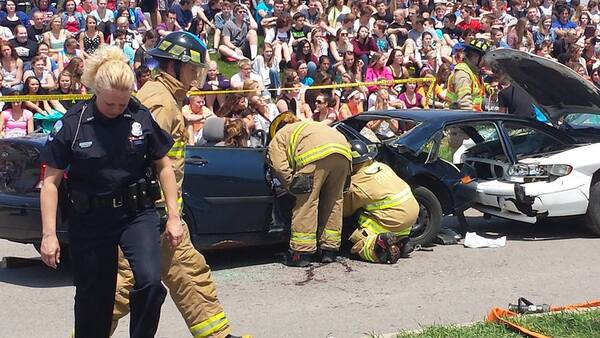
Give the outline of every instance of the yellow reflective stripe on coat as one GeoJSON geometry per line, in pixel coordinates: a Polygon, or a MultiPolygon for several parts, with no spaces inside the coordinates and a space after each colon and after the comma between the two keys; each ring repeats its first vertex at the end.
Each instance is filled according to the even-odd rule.
{"type": "Polygon", "coordinates": [[[172,147],[167,154],[167,156],[171,158],[178,159],[183,158],[185,155],[185,147],[186,143],[182,141],[178,141],[174,143],[172,147]]]}
{"type": "Polygon", "coordinates": [[[214,333],[221,329],[228,324],[228,320],[225,316],[224,311],[210,317],[202,322],[199,323],[191,327],[190,330],[194,338],[198,338],[209,337],[214,333]]]}
{"type": "Polygon", "coordinates": [[[305,129],[309,122],[310,121],[305,121],[300,123],[300,125],[296,127],[296,128],[291,135],[287,151],[287,155],[289,164],[292,169],[295,169],[296,165],[294,157],[297,148],[298,138],[301,132],[305,129]]]}
{"type": "Polygon", "coordinates": [[[300,244],[308,244],[312,245],[316,243],[316,234],[314,233],[304,233],[291,231],[291,242],[297,243],[300,244]]]}
{"type": "Polygon", "coordinates": [[[370,217],[369,217],[362,213],[359,217],[358,224],[359,222],[359,227],[367,229],[375,233],[375,234],[379,234],[387,232],[391,232],[398,236],[409,236],[412,229],[412,227],[409,227],[400,231],[395,232],[387,229],[370,217]]]}
{"type": "Polygon", "coordinates": [[[350,148],[344,145],[332,143],[330,143],[307,151],[294,157],[294,161],[297,165],[304,166],[308,164],[324,158],[334,153],[340,154],[344,156],[351,161],[352,159],[350,148]]]}
{"type": "Polygon", "coordinates": [[[398,205],[403,203],[408,200],[412,197],[412,193],[410,188],[406,188],[401,192],[393,195],[383,199],[366,205],[363,208],[368,211],[381,210],[391,208],[398,205]]]}
{"type": "Polygon", "coordinates": [[[371,256],[371,248],[373,247],[373,243],[377,238],[377,236],[369,236],[365,242],[359,254],[362,257],[366,260],[370,262],[379,262],[375,258],[371,256]]]}
{"type": "Polygon", "coordinates": [[[341,231],[339,230],[335,230],[325,229],[325,240],[328,240],[337,242],[341,242],[341,231]]]}

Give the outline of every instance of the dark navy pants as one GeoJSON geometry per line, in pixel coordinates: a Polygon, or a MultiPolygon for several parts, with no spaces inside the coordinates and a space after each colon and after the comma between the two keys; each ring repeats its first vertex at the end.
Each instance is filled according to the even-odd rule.
{"type": "Polygon", "coordinates": [[[75,338],[108,338],[110,333],[115,294],[118,256],[118,246],[120,246],[133,271],[135,284],[130,294],[130,338],[145,338],[154,337],[158,325],[161,307],[166,295],[166,290],[161,282],[160,267],[160,238],[158,213],[153,209],[146,210],[133,217],[124,217],[117,209],[107,211],[97,211],[84,215],[74,215],[69,222],[70,245],[74,283],[76,287],[75,304],[75,338]]]}

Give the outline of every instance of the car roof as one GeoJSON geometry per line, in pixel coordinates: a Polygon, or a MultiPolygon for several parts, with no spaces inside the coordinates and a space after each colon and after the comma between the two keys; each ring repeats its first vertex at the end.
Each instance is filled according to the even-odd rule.
{"type": "Polygon", "coordinates": [[[424,109],[417,110],[413,109],[399,109],[395,110],[368,111],[361,113],[367,115],[375,115],[388,116],[396,118],[410,119],[423,122],[430,122],[436,124],[444,124],[447,122],[451,122],[467,120],[496,119],[510,119],[531,121],[529,119],[518,116],[501,113],[481,112],[461,110],[424,109]]]}

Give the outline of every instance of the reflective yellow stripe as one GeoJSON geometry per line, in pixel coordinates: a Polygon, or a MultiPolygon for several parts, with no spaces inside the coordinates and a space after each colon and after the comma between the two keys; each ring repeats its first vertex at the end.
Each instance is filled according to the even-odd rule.
{"type": "Polygon", "coordinates": [[[295,170],[296,164],[294,160],[294,156],[297,148],[298,138],[301,132],[305,129],[309,122],[307,121],[303,121],[305,122],[300,123],[292,133],[290,138],[290,142],[288,146],[288,161],[292,169],[295,170]]]}
{"type": "Polygon", "coordinates": [[[167,154],[168,157],[176,159],[183,158],[185,155],[185,142],[181,141],[178,141],[174,143],[172,147],[167,154]]]}
{"type": "Polygon", "coordinates": [[[377,262],[379,261],[375,259],[371,256],[370,252],[370,248],[373,246],[373,242],[377,239],[377,236],[369,236],[365,242],[363,247],[360,253],[363,258],[368,261],[373,262],[377,262]]]}
{"type": "Polygon", "coordinates": [[[325,229],[325,240],[329,240],[339,242],[341,241],[341,231],[337,230],[335,230],[325,229]]]}
{"type": "Polygon", "coordinates": [[[224,311],[210,317],[204,321],[191,327],[190,330],[194,338],[198,338],[207,337],[211,335],[221,329],[228,324],[228,320],[225,316],[224,311]]]}
{"type": "Polygon", "coordinates": [[[346,157],[347,159],[352,160],[352,156],[349,147],[343,145],[332,143],[330,143],[310,150],[298,155],[294,159],[295,163],[301,166],[304,166],[308,164],[324,158],[334,153],[340,154],[346,157]]]}
{"type": "Polygon", "coordinates": [[[359,217],[358,223],[361,228],[365,228],[377,234],[379,234],[387,232],[391,232],[398,236],[409,236],[412,229],[412,227],[407,228],[396,232],[387,230],[383,226],[373,219],[367,216],[363,212],[359,217]]]}
{"type": "Polygon", "coordinates": [[[407,187],[401,192],[383,199],[366,205],[364,209],[368,211],[388,209],[398,205],[408,200],[412,197],[411,189],[407,187]]]}
{"type": "Polygon", "coordinates": [[[302,244],[316,245],[316,234],[314,233],[305,233],[291,231],[291,242],[302,244]]]}

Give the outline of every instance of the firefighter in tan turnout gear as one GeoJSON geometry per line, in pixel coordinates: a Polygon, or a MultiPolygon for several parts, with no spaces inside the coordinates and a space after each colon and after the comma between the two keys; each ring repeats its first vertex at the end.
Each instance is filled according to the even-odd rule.
{"type": "Polygon", "coordinates": [[[342,224],[343,190],[351,168],[350,148],[344,136],[334,129],[322,123],[311,121],[299,122],[292,113],[287,112],[278,116],[270,126],[270,143],[268,147],[268,157],[275,175],[283,185],[296,199],[292,217],[290,248],[285,263],[290,266],[306,266],[310,264],[311,256],[319,247],[321,254],[321,262],[327,263],[335,261],[340,245],[342,224]]]}
{"type": "MultiPolygon", "coordinates": [[[[187,134],[181,108],[188,89],[193,80],[203,79],[205,46],[198,38],[188,32],[174,32],[166,36],[157,47],[147,52],[160,62],[158,73],[154,79],[146,83],[137,93],[137,97],[151,112],[154,118],[161,128],[171,134],[175,142],[168,154],[174,169],[178,186],[178,208],[182,212],[182,185],[184,174],[185,147],[187,134]]],[[[192,246],[188,226],[184,223],[184,235],[181,244],[175,249],[170,248],[165,238],[161,238],[161,261],[162,279],[168,288],[171,296],[184,319],[193,337],[232,337],[227,318],[217,297],[216,288],[211,276],[211,271],[203,256],[192,246]]],[[[128,262],[120,255],[115,304],[113,316],[113,333],[119,320],[129,312],[129,293],[134,282],[128,262]]],[[[157,208],[163,207],[162,201],[157,201],[157,208]]]]}
{"type": "Polygon", "coordinates": [[[351,252],[358,255],[365,261],[380,263],[396,263],[399,258],[406,258],[412,249],[409,239],[410,232],[417,219],[419,211],[419,205],[414,197],[408,184],[398,177],[394,171],[387,165],[373,160],[377,154],[376,149],[370,150],[362,140],[351,141],[351,148],[353,169],[350,188],[344,195],[344,217],[349,217],[359,210],[358,221],[358,228],[350,235],[350,240],[353,244],[351,252]]]}
{"type": "Polygon", "coordinates": [[[446,96],[450,109],[459,109],[466,110],[483,111],[483,104],[486,92],[486,88],[484,83],[479,75],[480,69],[483,63],[483,57],[490,47],[489,43],[486,39],[477,38],[469,42],[465,47],[465,60],[455,66],[454,70],[448,79],[448,88],[446,96]]]}

